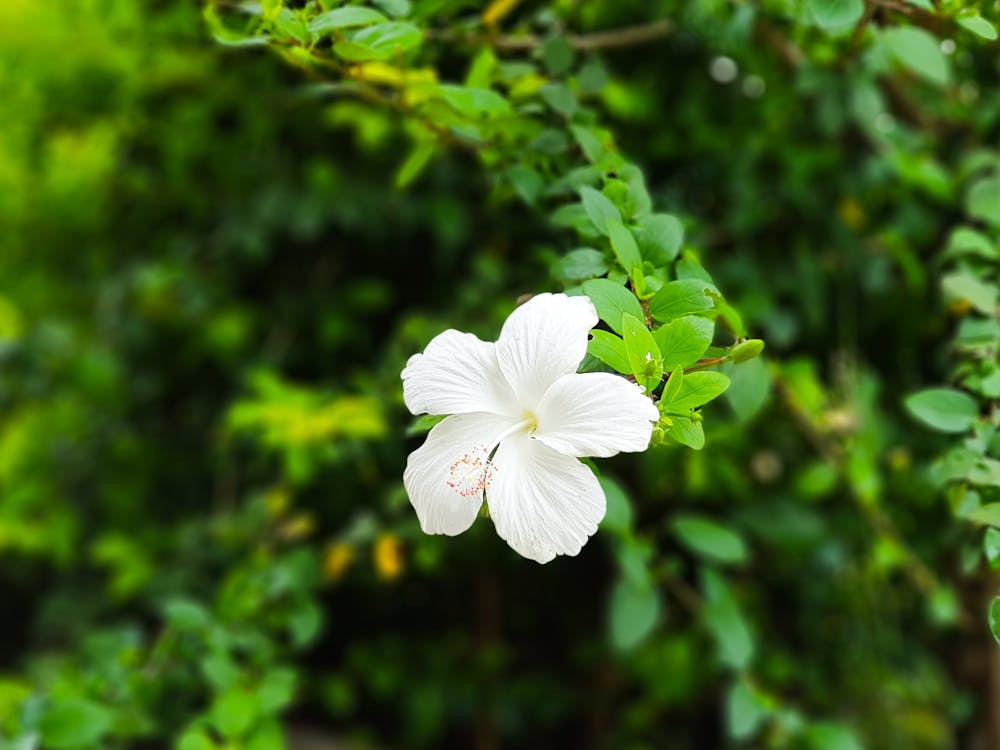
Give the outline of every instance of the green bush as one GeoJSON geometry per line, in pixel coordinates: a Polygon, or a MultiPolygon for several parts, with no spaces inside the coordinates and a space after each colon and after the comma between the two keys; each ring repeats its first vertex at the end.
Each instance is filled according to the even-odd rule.
{"type": "Polygon", "coordinates": [[[183,750],[348,747],[565,747],[972,748],[996,745],[996,639],[1000,641],[1000,447],[996,430],[1000,380],[997,265],[1000,258],[1000,104],[995,3],[949,0],[550,2],[428,0],[210,2],[89,0],[64,5],[17,0],[0,5],[0,422],[0,593],[0,749],[169,747],[183,750]],[[512,552],[483,516],[461,537],[424,535],[401,481],[407,459],[436,421],[406,413],[399,372],[439,332],[453,327],[492,342],[520,300],[543,291],[589,296],[601,318],[581,369],[622,373],[654,395],[660,410],[649,451],[591,462],[608,504],[600,529],[579,554],[539,565],[512,552]]]}

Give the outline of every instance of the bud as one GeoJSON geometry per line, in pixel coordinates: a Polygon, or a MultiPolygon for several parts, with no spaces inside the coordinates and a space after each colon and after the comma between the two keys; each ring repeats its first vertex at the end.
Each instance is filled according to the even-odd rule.
{"type": "Polygon", "coordinates": [[[735,363],[740,363],[748,361],[758,356],[764,350],[764,342],[760,339],[747,339],[734,346],[730,352],[731,361],[735,363]]]}

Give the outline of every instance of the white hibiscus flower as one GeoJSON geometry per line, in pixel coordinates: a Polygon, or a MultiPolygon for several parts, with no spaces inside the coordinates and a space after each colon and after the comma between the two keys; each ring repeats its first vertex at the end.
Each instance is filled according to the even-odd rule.
{"type": "Polygon", "coordinates": [[[460,534],[472,525],[485,498],[498,534],[519,554],[544,564],[559,554],[576,555],[605,515],[605,496],[593,472],[577,458],[600,457],[647,449],[658,410],[640,387],[617,375],[605,373],[575,373],[587,350],[588,332],[599,320],[590,298],[542,293],[514,311],[504,324],[497,343],[484,342],[471,334],[449,329],[434,338],[423,353],[411,357],[402,373],[404,401],[413,414],[450,414],[432,429],[423,445],[409,456],[403,481],[424,533],[460,534]]]}

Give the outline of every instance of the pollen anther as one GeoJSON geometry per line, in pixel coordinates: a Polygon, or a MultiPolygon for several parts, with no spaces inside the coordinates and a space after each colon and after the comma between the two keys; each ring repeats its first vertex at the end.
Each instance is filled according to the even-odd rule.
{"type": "Polygon", "coordinates": [[[496,468],[494,463],[490,460],[486,447],[480,446],[461,456],[450,466],[447,486],[463,497],[470,497],[480,494],[488,487],[496,468]]]}

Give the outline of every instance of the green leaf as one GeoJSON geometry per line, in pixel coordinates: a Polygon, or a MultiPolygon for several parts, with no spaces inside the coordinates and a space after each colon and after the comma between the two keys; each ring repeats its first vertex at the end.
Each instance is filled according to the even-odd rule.
{"type": "Polygon", "coordinates": [[[604,148],[592,129],[577,125],[573,125],[571,130],[575,139],[588,161],[592,163],[596,162],[604,154],[604,148]]]}
{"type": "Polygon", "coordinates": [[[984,553],[991,568],[1000,569],[1000,529],[991,527],[986,530],[983,541],[983,547],[984,553]]]}
{"type": "Polygon", "coordinates": [[[608,82],[608,71],[603,62],[596,56],[588,56],[580,67],[577,77],[577,82],[581,95],[588,96],[600,94],[605,90],[608,82]]]}
{"type": "Polygon", "coordinates": [[[283,4],[282,0],[260,0],[260,9],[262,17],[266,20],[271,21],[276,19],[283,8],[283,4]]]}
{"type": "Polygon", "coordinates": [[[558,128],[546,128],[539,133],[528,145],[528,150],[550,155],[558,155],[564,153],[569,147],[570,143],[568,138],[563,130],[558,128]]]}
{"type": "Polygon", "coordinates": [[[282,6],[277,17],[274,21],[275,29],[280,34],[294,39],[302,44],[308,44],[310,40],[310,34],[308,26],[302,16],[282,6]]]}
{"type": "Polygon", "coordinates": [[[362,45],[372,50],[377,59],[389,59],[413,50],[421,45],[423,34],[419,27],[407,22],[391,21],[367,27],[357,32],[352,39],[353,43],[362,45]]]}
{"type": "Polygon", "coordinates": [[[322,610],[312,601],[306,600],[293,610],[288,616],[288,626],[292,642],[296,647],[301,647],[309,643],[318,635],[323,623],[322,610]]]}
{"type": "Polygon", "coordinates": [[[993,315],[996,311],[998,290],[994,284],[985,283],[968,272],[961,271],[948,274],[942,278],[942,287],[946,297],[950,299],[961,299],[966,301],[975,309],[987,315],[993,315]]]}
{"type": "Polygon", "coordinates": [[[404,189],[417,179],[438,152],[438,147],[436,143],[428,141],[417,143],[399,168],[395,177],[395,186],[400,190],[404,189]]]}
{"type": "Polygon", "coordinates": [[[722,563],[741,563],[746,561],[748,557],[747,549],[743,540],[738,534],[708,518],[692,515],[683,515],[675,518],[672,523],[672,528],[686,547],[695,553],[712,561],[722,563]]]}
{"type": "Polygon", "coordinates": [[[471,62],[469,68],[463,81],[464,85],[474,88],[490,88],[492,82],[498,66],[498,59],[492,49],[488,47],[483,47],[476,53],[471,62]]]}
{"type": "Polygon", "coordinates": [[[706,311],[714,307],[714,300],[706,293],[710,287],[706,282],[696,279],[685,279],[669,282],[664,285],[652,298],[649,303],[649,310],[652,317],[661,322],[668,322],[676,318],[693,313],[706,311]]]}
{"type": "Polygon", "coordinates": [[[280,711],[292,702],[296,690],[297,676],[294,670],[287,668],[277,668],[265,673],[257,689],[258,710],[265,714],[273,714],[280,711]]]}
{"type": "Polygon", "coordinates": [[[701,450],[705,444],[705,439],[702,421],[697,421],[686,416],[673,415],[669,417],[672,423],[667,433],[668,437],[679,443],[696,450],[701,450]]]}
{"type": "Polygon", "coordinates": [[[631,374],[631,368],[625,348],[624,340],[609,332],[597,329],[591,331],[591,338],[588,344],[587,352],[618,372],[624,374],[631,374]]]}
{"type": "Polygon", "coordinates": [[[606,500],[606,511],[604,519],[601,523],[602,527],[619,533],[627,533],[631,530],[633,522],[633,513],[630,501],[624,489],[614,480],[606,476],[599,477],[599,482],[605,494],[606,500]]]}
{"type": "Polygon", "coordinates": [[[719,372],[708,371],[704,372],[695,372],[686,374],[679,392],[670,404],[671,413],[675,410],[679,412],[698,407],[720,396],[729,386],[730,380],[727,376],[719,372]]]}
{"type": "Polygon", "coordinates": [[[950,234],[946,252],[948,256],[975,255],[993,261],[999,260],[997,249],[988,237],[983,233],[965,226],[960,226],[950,234]]]}
{"type": "Polygon", "coordinates": [[[330,10],[315,17],[309,24],[309,30],[315,34],[322,34],[336,29],[365,26],[382,23],[388,21],[384,15],[370,8],[359,6],[347,6],[330,10]]]}
{"type": "Polygon", "coordinates": [[[242,670],[238,667],[226,649],[219,649],[202,658],[198,664],[202,673],[216,692],[221,692],[237,686],[243,676],[242,670]]]}
{"type": "Polygon", "coordinates": [[[597,230],[606,237],[609,233],[609,222],[616,221],[621,222],[621,215],[619,210],[602,192],[590,187],[581,187],[580,194],[582,202],[587,215],[597,230]]]}
{"type": "Polygon", "coordinates": [[[405,432],[405,437],[412,437],[425,434],[444,419],[445,417],[441,415],[432,415],[424,414],[415,418],[407,428],[405,432]]]}
{"type": "Polygon", "coordinates": [[[608,234],[613,251],[619,263],[625,271],[631,273],[634,268],[642,268],[642,258],[635,240],[630,230],[618,219],[609,219],[607,223],[608,234]]]}
{"type": "Polygon", "coordinates": [[[676,366],[672,371],[666,381],[659,403],[659,407],[662,413],[666,413],[666,409],[679,392],[683,385],[684,372],[682,367],[676,366]]]}
{"type": "Polygon", "coordinates": [[[335,42],[333,48],[334,52],[341,58],[350,62],[362,62],[380,59],[378,53],[372,48],[367,45],[362,44],[349,40],[335,42]]]}
{"type": "Polygon", "coordinates": [[[969,215],[995,226],[1000,226],[1000,176],[990,176],[978,180],[972,184],[966,196],[966,209],[969,215]]]}
{"type": "Polygon", "coordinates": [[[924,601],[926,609],[932,622],[944,626],[956,624],[960,608],[955,591],[949,587],[937,586],[924,601]]]}
{"type": "Polygon", "coordinates": [[[760,700],[743,682],[739,681],[733,684],[728,694],[726,712],[728,733],[731,739],[744,740],[754,735],[769,712],[760,700]]]}
{"type": "Polygon", "coordinates": [[[990,629],[999,646],[1000,644],[1000,597],[995,597],[990,605],[988,618],[990,629]]]}
{"type": "Polygon", "coordinates": [[[518,164],[510,167],[507,171],[506,176],[511,185],[524,202],[530,205],[534,205],[545,186],[544,179],[537,171],[525,165],[518,164]]]}
{"type": "Polygon", "coordinates": [[[620,573],[620,578],[630,580],[640,588],[651,585],[649,565],[653,552],[651,544],[646,540],[638,539],[630,534],[620,538],[613,546],[613,551],[620,573]]]}
{"type": "Polygon", "coordinates": [[[176,750],[217,750],[217,746],[203,730],[196,728],[192,728],[185,731],[180,737],[176,745],[176,750]]]}
{"type": "Polygon", "coordinates": [[[724,580],[716,571],[704,567],[701,572],[701,586],[706,602],[703,614],[703,620],[714,638],[720,659],[727,666],[740,670],[749,665],[754,652],[754,646],[752,636],[738,604],[724,580]]]}
{"type": "Polygon", "coordinates": [[[807,0],[807,6],[813,18],[817,24],[827,29],[835,30],[853,26],[862,17],[865,7],[863,0],[807,0]]]}
{"type": "Polygon", "coordinates": [[[609,620],[611,641],[614,647],[621,651],[627,651],[637,646],[650,635],[656,624],[661,608],[660,598],[656,589],[650,582],[639,582],[626,577],[616,583],[611,595],[609,620]]]}
{"type": "Polygon", "coordinates": [[[942,86],[949,84],[951,76],[950,66],[935,37],[925,30],[915,27],[895,27],[882,32],[881,38],[894,59],[912,72],[930,82],[942,86]]]}
{"type": "Polygon", "coordinates": [[[257,695],[242,689],[235,689],[225,692],[216,698],[209,711],[210,719],[214,727],[226,738],[238,738],[246,735],[258,721],[260,714],[260,705],[257,695]]]}
{"type": "Polygon", "coordinates": [[[830,722],[817,722],[809,726],[805,734],[808,750],[865,750],[852,730],[842,725],[830,722]]]}
{"type": "Polygon", "coordinates": [[[54,698],[41,717],[39,728],[44,746],[56,750],[80,748],[86,750],[99,746],[101,738],[111,730],[114,722],[114,715],[109,709],[98,703],[82,698],[54,698]]]}
{"type": "Polygon", "coordinates": [[[912,394],[905,399],[905,407],[917,420],[938,431],[949,433],[962,433],[968,431],[976,421],[979,411],[977,402],[966,393],[948,388],[931,388],[912,394]]]}
{"type": "Polygon", "coordinates": [[[715,325],[713,321],[697,316],[683,316],[659,327],[652,333],[662,356],[664,370],[672,370],[676,367],[687,367],[695,363],[704,355],[711,343],[714,333],[715,325]]]}
{"type": "Polygon", "coordinates": [[[636,235],[640,250],[644,258],[657,266],[664,265],[674,260],[677,256],[683,243],[684,235],[684,229],[679,219],[671,215],[665,214],[654,214],[640,220],[636,235]]]}
{"type": "Polygon", "coordinates": [[[574,58],[574,50],[565,37],[560,35],[555,35],[547,38],[542,45],[541,52],[542,61],[551,76],[560,77],[569,71],[573,64],[574,58]]]}
{"type": "Polygon", "coordinates": [[[267,721],[257,728],[245,745],[245,750],[286,750],[287,744],[283,735],[280,723],[276,721],[267,721]]]}
{"type": "Polygon", "coordinates": [[[554,226],[574,229],[580,236],[597,239],[601,236],[594,227],[581,203],[564,204],[551,213],[549,218],[554,226]]]}
{"type": "Polygon", "coordinates": [[[967,480],[972,483],[978,485],[1000,487],[1000,461],[985,457],[980,457],[974,463],[966,475],[967,480]]]}
{"type": "Polygon", "coordinates": [[[557,261],[553,269],[554,274],[560,279],[574,281],[589,279],[604,275],[608,270],[608,265],[602,253],[592,248],[579,248],[571,251],[557,261]]]}
{"type": "Polygon", "coordinates": [[[717,300],[716,305],[718,312],[718,318],[726,325],[736,338],[743,338],[747,335],[746,330],[741,317],[735,309],[723,300],[717,300]]]}
{"type": "Polygon", "coordinates": [[[562,83],[550,83],[541,87],[539,91],[539,95],[553,111],[567,118],[571,118],[578,108],[578,104],[575,96],[568,86],[562,83]]]}
{"type": "Polygon", "coordinates": [[[245,33],[227,28],[222,21],[213,5],[205,4],[202,11],[203,19],[214,40],[221,45],[235,47],[261,46],[268,44],[271,38],[269,35],[261,35],[249,36],[245,33]]]}
{"type": "Polygon", "coordinates": [[[458,112],[463,115],[474,118],[482,116],[494,116],[508,113],[511,108],[509,101],[498,93],[489,89],[481,89],[452,84],[443,84],[438,87],[446,102],[458,112]]]}
{"type": "Polygon", "coordinates": [[[394,17],[404,17],[410,14],[411,6],[409,0],[374,0],[374,4],[378,5],[383,11],[394,17]]]}
{"type": "Polygon", "coordinates": [[[595,279],[583,282],[583,290],[595,306],[599,317],[617,333],[622,334],[622,316],[627,313],[640,320],[644,319],[641,304],[634,294],[623,286],[607,279],[595,279]]]}
{"type": "MultiPolygon", "coordinates": [[[[17,677],[6,677],[0,676],[0,717],[13,717],[18,711],[20,706],[32,696],[33,686],[25,680],[17,677]]],[[[3,727],[4,720],[0,718],[0,727],[3,727]]]]}
{"type": "Polygon", "coordinates": [[[998,39],[998,35],[997,30],[994,25],[978,14],[974,14],[960,17],[956,19],[958,24],[969,31],[987,40],[993,41],[998,39]]]}
{"type": "Polygon", "coordinates": [[[631,371],[638,383],[644,387],[647,393],[651,392],[659,383],[663,374],[662,360],[660,354],[652,335],[642,322],[634,316],[626,313],[623,317],[622,326],[622,336],[631,371]]]}
{"type": "Polygon", "coordinates": [[[760,412],[769,401],[772,390],[772,377],[763,358],[756,358],[738,365],[728,364],[723,366],[723,371],[730,377],[731,383],[725,394],[725,398],[739,421],[744,422],[750,420],[760,412]]]}
{"type": "Polygon", "coordinates": [[[192,630],[205,627],[211,622],[211,615],[203,605],[188,599],[176,598],[167,601],[163,607],[164,614],[171,626],[181,630],[192,630]]]}
{"type": "Polygon", "coordinates": [[[1000,502],[992,502],[970,511],[964,514],[963,517],[971,521],[982,524],[996,527],[1000,527],[1000,502]]]}

